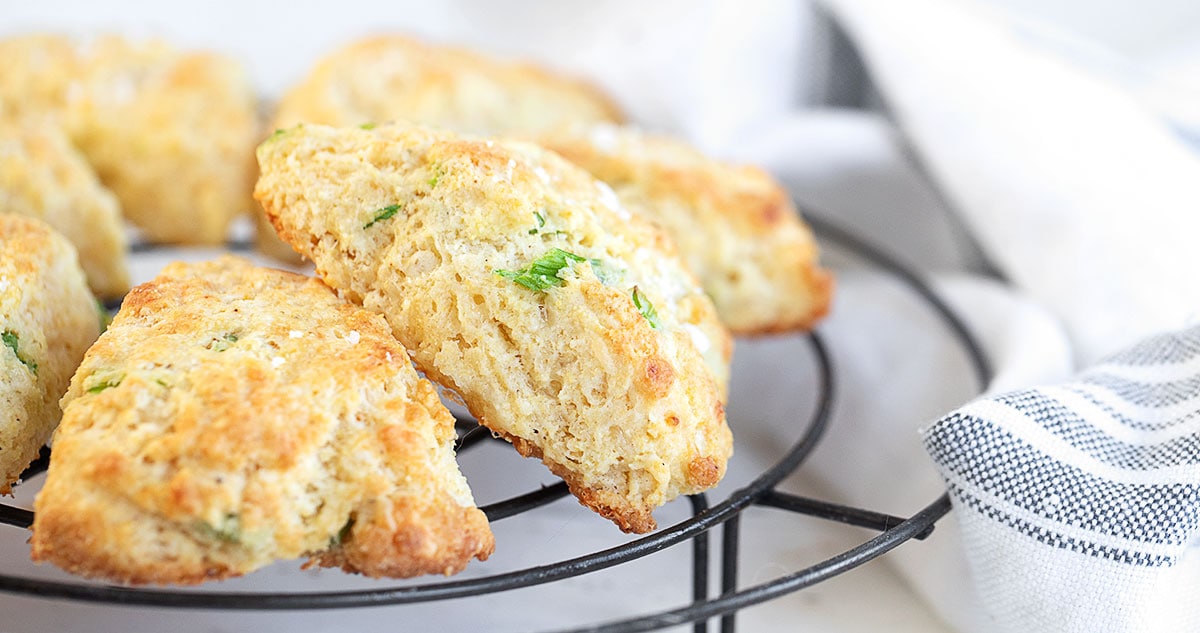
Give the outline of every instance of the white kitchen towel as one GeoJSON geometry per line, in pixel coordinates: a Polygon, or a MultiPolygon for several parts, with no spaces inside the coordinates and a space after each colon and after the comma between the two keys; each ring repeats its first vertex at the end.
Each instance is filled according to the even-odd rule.
{"type": "Polygon", "coordinates": [[[1103,361],[1064,384],[1013,391],[976,400],[940,419],[924,433],[926,447],[947,483],[978,594],[995,631],[1118,632],[1200,631],[1200,603],[1195,600],[1200,564],[1200,325],[1189,329],[1155,336],[1103,361]]]}
{"type": "Polygon", "coordinates": [[[1042,40],[1030,37],[1020,22],[974,3],[945,0],[824,0],[851,37],[899,126],[940,187],[987,252],[1016,285],[1063,319],[1074,343],[1076,359],[1085,365],[1153,333],[1184,327],[1200,308],[1200,259],[1194,256],[1195,236],[1200,234],[1200,158],[1152,111],[1123,88],[1071,64],[1042,40]]]}

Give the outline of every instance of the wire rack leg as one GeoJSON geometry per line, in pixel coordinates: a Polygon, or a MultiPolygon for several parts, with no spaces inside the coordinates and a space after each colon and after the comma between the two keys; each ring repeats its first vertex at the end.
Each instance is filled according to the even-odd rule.
{"type": "MultiPolygon", "coordinates": [[[[695,537],[692,542],[693,562],[693,602],[699,604],[708,601],[709,542],[709,532],[705,531],[695,537]]],[[[694,516],[709,508],[705,493],[689,496],[694,516]]],[[[708,633],[708,620],[697,620],[693,626],[693,633],[708,633]]]]}
{"type": "MultiPolygon", "coordinates": [[[[735,514],[722,526],[722,596],[736,593],[738,581],[739,539],[740,515],[735,514]]],[[[736,633],[736,611],[732,611],[721,617],[721,633],[736,633]]]]}

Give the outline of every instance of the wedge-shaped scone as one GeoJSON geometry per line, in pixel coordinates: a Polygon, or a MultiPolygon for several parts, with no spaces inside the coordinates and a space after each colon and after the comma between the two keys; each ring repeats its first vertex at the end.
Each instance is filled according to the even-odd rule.
{"type": "Polygon", "coordinates": [[[0,343],[0,450],[0,494],[5,494],[50,437],[61,416],[58,402],[88,347],[98,336],[100,327],[96,304],[88,289],[74,249],[67,239],[39,220],[10,214],[0,214],[0,343]]]}
{"type": "Polygon", "coordinates": [[[251,206],[250,193],[254,177],[253,149],[261,136],[254,93],[241,66],[231,59],[214,54],[179,50],[159,41],[134,42],[113,35],[84,41],[51,35],[16,37],[0,43],[0,110],[10,114],[31,113],[56,117],[107,187],[115,193],[126,217],[143,229],[152,241],[191,243],[219,243],[225,239],[230,220],[251,206]]]}
{"type": "Polygon", "coordinates": [[[124,583],[194,583],[244,574],[278,559],[310,556],[312,563],[380,577],[458,572],[474,557],[485,559],[493,550],[493,537],[453,458],[454,421],[437,397],[434,386],[418,376],[381,317],[343,301],[319,281],[227,257],[207,264],[172,264],[156,279],[133,289],[107,331],[89,351],[64,398],[64,417],[55,438],[48,478],[35,503],[32,557],[81,575],[124,583]]]}
{"type": "Polygon", "coordinates": [[[50,119],[29,117],[6,119],[0,116],[0,212],[20,214],[41,219],[66,236],[75,247],[93,293],[104,298],[120,298],[129,288],[129,276],[126,264],[126,239],[118,204],[114,196],[100,184],[91,168],[58,127],[50,119]]]}
{"type": "Polygon", "coordinates": [[[0,39],[0,116],[39,115],[61,111],[73,82],[78,80],[82,73],[77,45],[69,37],[53,34],[27,34],[0,39]]]}
{"type": "Polygon", "coordinates": [[[66,118],[71,136],[105,183],[119,198],[124,214],[154,241],[215,244],[225,240],[231,219],[250,208],[254,173],[253,150],[260,137],[254,94],[242,66],[228,58],[210,53],[182,51],[157,41],[135,43],[116,37],[102,37],[87,47],[83,58],[84,74],[73,94],[68,94],[66,118]]]}
{"type": "MultiPolygon", "coordinates": [[[[579,80],[564,77],[531,64],[503,61],[461,48],[434,44],[396,35],[366,38],[349,44],[320,60],[307,77],[283,96],[270,129],[287,128],[299,123],[317,123],[338,126],[351,126],[401,120],[437,127],[456,132],[486,135],[515,134],[537,134],[565,125],[620,121],[622,117],[616,106],[597,89],[579,80]]],[[[273,231],[259,230],[258,245],[263,252],[287,260],[295,256],[289,248],[280,246],[273,231]]]]}
{"type": "Polygon", "coordinates": [[[306,78],[284,95],[273,118],[276,128],[289,127],[301,122],[345,126],[403,120],[475,134],[531,134],[551,130],[562,125],[622,120],[618,109],[602,93],[584,82],[558,75],[531,64],[503,61],[460,48],[427,43],[407,37],[391,35],[366,38],[342,47],[319,61],[306,78]]]}
{"type": "Polygon", "coordinates": [[[833,284],[832,276],[819,266],[817,245],[810,231],[801,220],[786,191],[766,173],[757,167],[727,164],[709,158],[679,140],[644,134],[632,128],[601,124],[566,128],[538,137],[538,141],[610,185],[621,200],[631,210],[662,226],[670,235],[712,299],[723,322],[736,334],[751,334],[810,329],[829,309],[833,284]]]}
{"type": "Polygon", "coordinates": [[[261,175],[255,194],[283,238],[314,261],[319,274],[342,295],[384,315],[421,370],[459,395],[482,422],[511,441],[523,455],[540,457],[584,503],[627,531],[644,532],[655,528],[651,510],[680,494],[697,493],[718,483],[731,452],[731,436],[725,422],[720,385],[726,380],[731,341],[710,303],[661,232],[627,213],[608,187],[536,145],[465,139],[425,128],[381,125],[371,130],[303,125],[278,134],[259,147],[261,175]]]}

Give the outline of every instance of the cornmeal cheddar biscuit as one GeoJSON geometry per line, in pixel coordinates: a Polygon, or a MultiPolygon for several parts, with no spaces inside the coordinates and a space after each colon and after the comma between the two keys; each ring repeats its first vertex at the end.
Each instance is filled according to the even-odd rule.
{"type": "Polygon", "coordinates": [[[403,577],[460,571],[473,556],[483,560],[493,551],[493,537],[455,462],[453,420],[429,382],[420,378],[381,317],[343,301],[317,280],[266,268],[227,256],[213,263],[169,265],[157,279],[133,289],[104,335],[91,347],[63,399],[64,417],[55,439],[47,481],[36,500],[31,555],[79,575],[122,583],[194,583],[244,574],[276,560],[310,556],[310,563],[375,576],[403,577]]]}
{"type": "Polygon", "coordinates": [[[0,42],[0,113],[48,115],[59,122],[105,184],[119,199],[123,214],[142,229],[151,241],[216,244],[223,241],[232,218],[249,208],[253,178],[253,149],[261,135],[254,94],[242,67],[229,58],[209,53],[182,51],[158,41],[134,42],[113,35],[78,41],[60,35],[22,36],[0,42]]]}
{"type": "Polygon", "coordinates": [[[582,502],[629,532],[653,530],[652,510],[674,497],[711,488],[722,477],[733,446],[721,399],[732,342],[710,303],[661,232],[625,211],[608,187],[536,145],[469,139],[420,127],[381,125],[370,130],[303,125],[276,134],[258,149],[261,174],[255,194],[283,239],[314,261],[318,274],[345,297],[383,314],[424,373],[462,396],[471,412],[527,456],[540,457],[582,502]]]}
{"type": "Polygon", "coordinates": [[[572,127],[537,137],[537,141],[609,184],[628,208],[662,226],[670,235],[712,299],[723,322],[736,334],[751,334],[810,329],[829,309],[833,284],[831,275],[819,267],[817,245],[809,229],[803,224],[786,191],[760,168],[723,163],[709,158],[684,143],[666,137],[643,134],[634,129],[602,124],[588,127],[572,127]]]}
{"type": "Polygon", "coordinates": [[[104,298],[120,298],[129,288],[129,276],[125,260],[127,244],[118,204],[114,196],[100,184],[91,168],[58,127],[48,119],[27,117],[9,120],[0,117],[0,212],[24,215],[41,219],[68,238],[74,246],[93,293],[104,298]]]}
{"type": "Polygon", "coordinates": [[[96,304],[88,289],[74,249],[67,239],[39,220],[0,212],[0,343],[0,449],[0,494],[6,494],[51,435],[61,416],[58,402],[88,347],[98,336],[100,327],[96,304]]]}
{"type": "MultiPolygon", "coordinates": [[[[284,95],[274,116],[272,130],[306,122],[340,126],[353,126],[400,120],[443,128],[450,131],[483,135],[536,134],[564,125],[622,121],[622,116],[613,102],[592,86],[530,64],[503,61],[461,48],[427,43],[405,36],[375,36],[353,42],[320,60],[306,78],[284,95]]],[[[296,256],[262,223],[257,240],[260,251],[288,261],[296,256]]]]}

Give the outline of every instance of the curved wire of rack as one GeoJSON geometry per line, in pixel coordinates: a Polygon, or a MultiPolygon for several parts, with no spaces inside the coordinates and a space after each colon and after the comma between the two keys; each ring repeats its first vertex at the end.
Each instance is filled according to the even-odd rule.
{"type": "MultiPolygon", "coordinates": [[[[828,423],[836,389],[830,356],[821,335],[812,333],[806,338],[817,362],[818,402],[800,437],[779,461],[720,503],[710,506],[704,494],[689,497],[693,512],[690,518],[631,542],[568,560],[482,577],[389,588],[324,592],[202,592],[132,588],[41,580],[0,574],[0,591],[43,598],[137,606],[238,610],[288,610],[350,608],[427,602],[513,590],[607,569],[692,539],[693,560],[692,571],[693,603],[678,608],[569,631],[620,633],[654,630],[692,622],[697,633],[708,631],[708,619],[720,616],[722,633],[733,633],[737,610],[804,588],[873,560],[910,539],[924,539],[951,507],[945,494],[907,518],[776,491],[775,486],[797,468],[818,443],[828,423]],[[801,570],[755,586],[739,589],[737,575],[740,513],[753,504],[879,530],[879,534],[854,547],[801,570]],[[709,597],[709,531],[722,525],[721,595],[709,597]]],[[[963,346],[981,387],[989,381],[993,372],[983,349],[963,321],[919,275],[883,250],[822,219],[810,216],[807,220],[819,234],[896,277],[928,303],[963,346]]],[[[567,495],[566,485],[561,482],[482,507],[490,522],[526,513],[567,495]]],[[[487,430],[468,419],[460,419],[458,447],[461,454],[491,437],[487,430]]],[[[34,512],[0,503],[0,523],[21,528],[32,526],[34,512]]],[[[49,449],[44,449],[38,460],[22,475],[25,480],[48,468],[49,449]]],[[[248,250],[249,244],[233,244],[233,250],[248,250]]]]}

